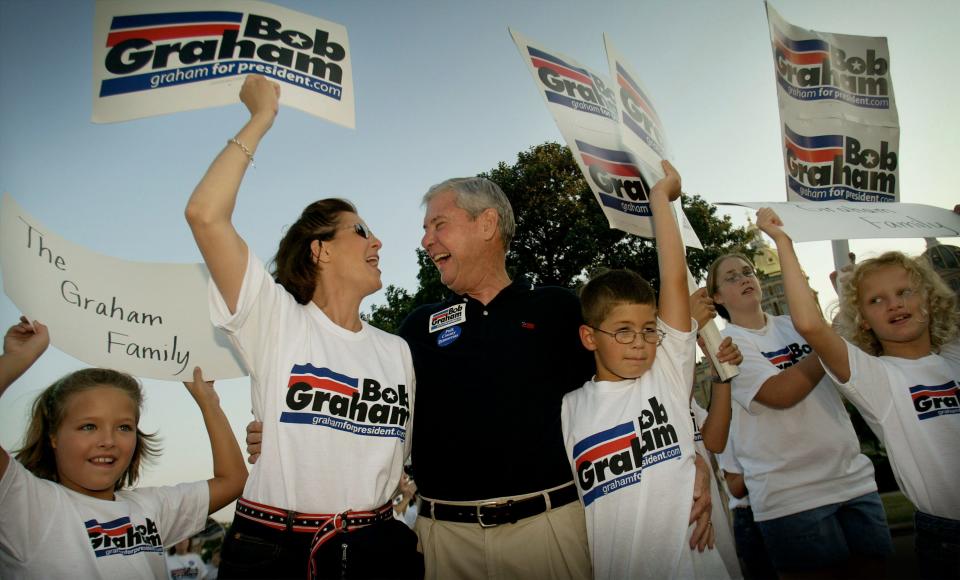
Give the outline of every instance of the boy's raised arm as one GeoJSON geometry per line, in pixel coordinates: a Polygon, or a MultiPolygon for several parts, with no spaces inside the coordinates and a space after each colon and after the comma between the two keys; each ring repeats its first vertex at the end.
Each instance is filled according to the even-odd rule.
{"type": "Polygon", "coordinates": [[[757,213],[757,227],[772,238],[776,245],[779,256],[789,308],[794,327],[808,342],[822,361],[841,382],[846,382],[851,377],[846,343],[823,318],[812,292],[802,271],[791,239],[782,229],[783,223],[777,214],[770,208],[761,208],[757,213]]]}
{"type": "Polygon", "coordinates": [[[685,248],[671,203],[681,196],[681,182],[679,174],[669,161],[663,160],[662,165],[665,175],[650,191],[649,202],[653,217],[653,223],[658,259],[660,283],[659,294],[659,317],[670,327],[680,331],[687,332],[691,330],[690,306],[688,299],[687,271],[685,255],[685,248]]]}

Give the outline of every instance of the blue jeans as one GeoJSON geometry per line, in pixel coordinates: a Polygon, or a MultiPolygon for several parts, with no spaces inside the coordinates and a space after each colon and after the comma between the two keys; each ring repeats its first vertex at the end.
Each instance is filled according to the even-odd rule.
{"type": "Polygon", "coordinates": [[[744,577],[749,580],[759,580],[776,579],[777,575],[766,549],[760,530],[754,521],[752,509],[747,506],[733,509],[733,525],[736,550],[740,560],[744,577]]]}
{"type": "Polygon", "coordinates": [[[794,572],[809,571],[843,564],[853,555],[867,558],[882,559],[893,552],[892,541],[879,493],[873,492],[844,502],[827,505],[767,521],[757,522],[774,565],[779,572],[794,572]]]}
{"type": "Polygon", "coordinates": [[[924,579],[943,578],[960,578],[960,520],[953,520],[915,511],[915,546],[920,572],[920,577],[924,579]]]}

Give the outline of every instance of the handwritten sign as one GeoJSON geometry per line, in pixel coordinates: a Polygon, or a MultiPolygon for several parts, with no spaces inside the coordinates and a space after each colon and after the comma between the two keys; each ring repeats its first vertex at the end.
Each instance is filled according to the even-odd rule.
{"type": "Polygon", "coordinates": [[[97,0],[94,26],[93,121],[102,124],[238,102],[239,84],[246,74],[261,74],[282,84],[281,103],[353,129],[356,122],[350,50],[345,26],[262,2],[237,0],[226,3],[209,0],[166,0],[161,3],[150,0],[97,0]]]}
{"type": "Polygon", "coordinates": [[[119,369],[139,377],[177,381],[192,379],[193,366],[201,366],[207,379],[236,378],[247,374],[226,338],[211,325],[207,305],[208,271],[200,264],[169,264],[126,261],[96,253],[59,237],[23,210],[9,194],[4,194],[0,208],[0,264],[3,275],[4,291],[23,313],[48,325],[52,343],[62,351],[91,365],[119,369]]]}
{"type": "Polygon", "coordinates": [[[946,209],[921,204],[850,202],[760,202],[718,203],[753,208],[769,207],[775,210],[785,224],[783,229],[795,242],[856,239],[960,237],[960,216],[946,209]]]}

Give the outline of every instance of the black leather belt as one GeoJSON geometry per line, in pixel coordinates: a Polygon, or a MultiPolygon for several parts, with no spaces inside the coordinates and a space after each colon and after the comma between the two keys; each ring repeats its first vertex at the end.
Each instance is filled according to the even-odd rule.
{"type": "Polygon", "coordinates": [[[544,495],[549,496],[551,508],[556,508],[578,500],[578,494],[573,482],[561,488],[535,496],[518,500],[508,500],[500,502],[485,502],[473,505],[459,505],[441,502],[436,502],[422,498],[418,516],[440,520],[464,523],[475,523],[485,528],[511,523],[543,513],[547,510],[547,503],[544,495]]]}

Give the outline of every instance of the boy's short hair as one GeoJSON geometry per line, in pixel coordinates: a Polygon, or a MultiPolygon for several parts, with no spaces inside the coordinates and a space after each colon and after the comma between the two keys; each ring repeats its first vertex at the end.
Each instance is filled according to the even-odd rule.
{"type": "Polygon", "coordinates": [[[656,294],[651,284],[637,273],[626,269],[602,270],[593,276],[588,283],[583,286],[580,291],[581,310],[584,321],[591,326],[599,326],[616,306],[622,304],[640,304],[656,306],[656,294]]]}

